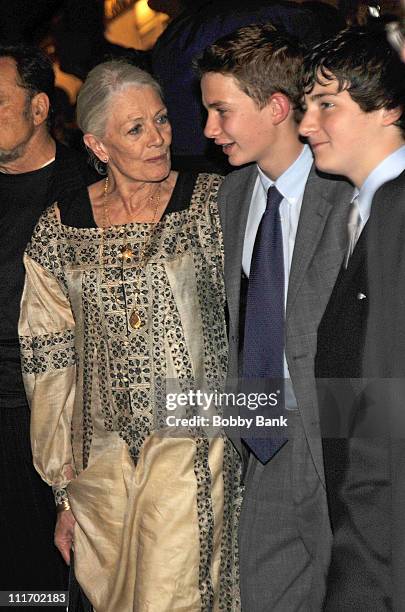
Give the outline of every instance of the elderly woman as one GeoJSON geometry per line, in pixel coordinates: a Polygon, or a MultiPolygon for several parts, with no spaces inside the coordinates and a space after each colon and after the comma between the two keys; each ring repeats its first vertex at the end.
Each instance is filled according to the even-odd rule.
{"type": "Polygon", "coordinates": [[[227,351],[222,272],[222,244],[215,198],[222,179],[215,175],[178,174],[170,170],[171,128],[158,84],[148,74],[131,65],[113,60],[93,68],[79,93],[77,113],[84,140],[95,161],[106,169],[105,178],[77,196],[68,206],[55,204],[42,215],[25,255],[26,283],[23,295],[20,328],[25,383],[32,411],[32,442],[35,465],[41,475],[53,488],[59,513],[54,540],[67,562],[74,541],[75,574],[96,612],[156,612],[232,610],[238,609],[237,568],[235,561],[235,513],[238,492],[237,461],[231,446],[222,436],[212,437],[187,427],[180,431],[168,428],[165,410],[166,391],[183,391],[189,383],[213,390],[225,377],[227,351]]]}

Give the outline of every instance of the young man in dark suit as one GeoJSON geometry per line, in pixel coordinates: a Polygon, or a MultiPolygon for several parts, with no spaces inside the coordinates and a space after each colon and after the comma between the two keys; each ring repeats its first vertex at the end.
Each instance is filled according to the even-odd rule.
{"type": "Polygon", "coordinates": [[[404,491],[402,481],[403,444],[392,438],[392,431],[402,424],[389,419],[400,417],[405,393],[404,386],[384,379],[403,377],[405,364],[404,319],[404,237],[403,233],[405,190],[405,68],[387,41],[385,29],[375,25],[369,28],[352,28],[317,47],[307,59],[304,78],[306,111],[299,132],[309,140],[319,170],[348,177],[354,185],[348,221],[348,245],[345,258],[318,330],[315,376],[330,381],[320,389],[320,410],[328,413],[336,424],[344,418],[349,426],[336,431],[327,423],[329,433],[323,444],[326,481],[333,534],[333,549],[327,584],[325,610],[371,609],[380,611],[404,609],[403,582],[404,558],[404,491]],[[332,385],[334,389],[334,405],[331,413],[330,396],[332,385]]]}
{"type": "Polygon", "coordinates": [[[240,565],[242,606],[244,610],[259,612],[278,612],[321,609],[330,551],[330,531],[325,492],[322,453],[318,423],[315,382],[313,375],[317,328],[339,270],[346,245],[346,219],[351,187],[344,182],[331,180],[316,174],[310,149],[299,140],[297,114],[301,93],[302,51],[298,44],[270,26],[255,26],[242,28],[209,46],[199,60],[203,103],[208,112],[205,134],[221,147],[232,166],[246,166],[226,177],[219,198],[225,249],[225,279],[229,312],[229,377],[269,378],[277,376],[286,378],[286,404],[289,411],[288,441],[283,445],[271,440],[247,440],[246,431],[230,433],[245,463],[245,492],[240,525],[240,565]],[[269,238],[269,218],[275,238],[273,245],[258,246],[269,238]],[[274,257],[266,258],[269,247],[275,247],[274,257]],[[262,252],[266,260],[262,269],[262,252]]]}

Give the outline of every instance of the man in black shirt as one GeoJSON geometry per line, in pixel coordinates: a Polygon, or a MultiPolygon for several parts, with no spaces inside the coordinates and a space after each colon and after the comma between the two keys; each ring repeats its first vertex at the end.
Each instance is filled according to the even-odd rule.
{"type": "Polygon", "coordinates": [[[41,212],[55,200],[68,202],[78,190],[82,190],[96,179],[79,154],[54,141],[49,131],[54,84],[54,75],[51,62],[39,49],[24,46],[14,47],[0,47],[0,346],[0,542],[0,590],[67,590],[67,570],[53,542],[53,532],[55,521],[55,507],[49,487],[40,480],[32,465],[29,437],[29,413],[21,375],[17,327],[19,314],[19,305],[24,282],[23,252],[41,212]]]}

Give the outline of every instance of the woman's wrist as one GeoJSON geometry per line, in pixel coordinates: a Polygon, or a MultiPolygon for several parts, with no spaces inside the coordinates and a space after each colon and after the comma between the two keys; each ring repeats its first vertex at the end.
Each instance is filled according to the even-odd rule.
{"type": "Polygon", "coordinates": [[[70,509],[69,499],[65,488],[57,486],[52,487],[53,491],[55,500],[56,509],[57,513],[59,513],[70,509]]]}
{"type": "Polygon", "coordinates": [[[70,510],[70,505],[68,500],[67,499],[63,499],[63,500],[56,504],[56,511],[58,514],[67,510],[70,510]]]}

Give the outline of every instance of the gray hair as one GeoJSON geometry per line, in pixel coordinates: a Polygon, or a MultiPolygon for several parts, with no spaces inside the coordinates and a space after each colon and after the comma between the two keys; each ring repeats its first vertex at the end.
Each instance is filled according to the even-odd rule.
{"type": "Polygon", "coordinates": [[[152,87],[163,101],[163,95],[160,85],[149,73],[123,60],[113,60],[99,64],[90,71],[78,95],[76,112],[78,124],[83,133],[90,133],[101,139],[104,135],[112,96],[122,91],[129,86],[142,87],[152,87]]]}

